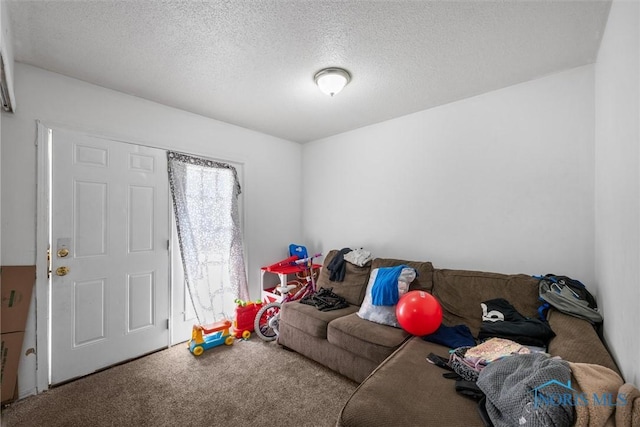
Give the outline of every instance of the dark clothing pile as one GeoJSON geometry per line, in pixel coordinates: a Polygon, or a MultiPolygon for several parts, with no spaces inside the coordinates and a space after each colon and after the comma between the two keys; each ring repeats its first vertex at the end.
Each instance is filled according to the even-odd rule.
{"type": "Polygon", "coordinates": [[[424,340],[447,346],[451,348],[465,347],[471,347],[476,345],[476,342],[468,326],[463,324],[450,327],[443,324],[441,324],[439,328],[433,333],[423,337],[424,340]]]}
{"type": "Polygon", "coordinates": [[[344,298],[334,293],[330,287],[329,289],[321,288],[317,292],[308,295],[301,299],[300,303],[313,306],[320,311],[330,311],[348,307],[349,305],[344,298]]]}
{"type": "Polygon", "coordinates": [[[346,266],[344,258],[344,254],[345,255],[353,250],[349,248],[343,248],[337,253],[327,266],[327,268],[330,272],[329,281],[335,281],[342,282],[344,279],[346,270],[346,266]]]}
{"type": "Polygon", "coordinates": [[[523,345],[537,346],[546,349],[548,342],[556,335],[547,323],[535,318],[526,318],[521,314],[505,299],[498,298],[491,300],[482,303],[483,313],[483,321],[478,336],[479,341],[483,341],[489,338],[496,337],[508,339],[523,345]]]}

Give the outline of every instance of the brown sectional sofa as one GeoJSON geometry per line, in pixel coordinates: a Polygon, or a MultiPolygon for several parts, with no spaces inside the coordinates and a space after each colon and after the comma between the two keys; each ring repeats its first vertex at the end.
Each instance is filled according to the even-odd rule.
{"type": "MultiPolygon", "coordinates": [[[[441,303],[443,310],[443,324],[451,326],[465,323],[476,337],[482,323],[480,303],[495,298],[506,298],[523,316],[536,317],[538,305],[538,281],[529,276],[520,274],[513,275],[461,270],[434,269],[432,263],[378,258],[361,268],[346,262],[345,280],[341,282],[330,282],[327,266],[339,251],[333,250],[327,254],[318,281],[318,287],[331,288],[349,302],[350,307],[334,311],[322,312],[311,306],[295,302],[284,304],[281,313],[279,343],[342,374],[360,384],[341,411],[337,425],[346,427],[405,426],[484,426],[477,410],[477,403],[456,393],[453,381],[442,377],[443,370],[427,362],[426,356],[432,353],[447,357],[449,348],[410,335],[400,329],[371,322],[356,315],[363,300],[371,269],[405,264],[416,269],[419,275],[410,286],[410,290],[420,289],[432,293],[441,303]]],[[[549,323],[556,335],[549,344],[548,352],[569,361],[598,364],[619,372],[614,361],[591,324],[583,320],[550,310],[549,323]]]]}

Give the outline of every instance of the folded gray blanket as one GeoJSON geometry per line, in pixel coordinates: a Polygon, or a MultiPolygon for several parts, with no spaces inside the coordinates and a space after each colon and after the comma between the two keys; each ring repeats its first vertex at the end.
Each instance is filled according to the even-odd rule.
{"type": "Polygon", "coordinates": [[[574,408],[570,401],[565,405],[562,400],[571,399],[571,369],[566,361],[550,357],[542,352],[532,354],[512,355],[488,364],[480,373],[476,384],[486,395],[486,410],[495,427],[512,427],[522,425],[528,427],[568,427],[573,425],[575,416],[574,408]]]}

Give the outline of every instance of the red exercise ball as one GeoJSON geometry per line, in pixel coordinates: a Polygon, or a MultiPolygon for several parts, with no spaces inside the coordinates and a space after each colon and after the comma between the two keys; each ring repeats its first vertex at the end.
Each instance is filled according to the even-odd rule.
{"type": "Polygon", "coordinates": [[[430,294],[424,291],[416,290],[404,294],[399,300],[396,307],[396,316],[401,327],[407,332],[413,335],[420,336],[428,335],[436,331],[439,327],[442,321],[442,309],[440,303],[430,294]]]}

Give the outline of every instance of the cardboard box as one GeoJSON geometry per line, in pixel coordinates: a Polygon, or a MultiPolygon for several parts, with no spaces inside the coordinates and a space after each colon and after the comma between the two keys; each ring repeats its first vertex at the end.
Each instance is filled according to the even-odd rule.
{"type": "Polygon", "coordinates": [[[0,395],[2,404],[15,399],[17,379],[18,366],[22,349],[24,336],[25,332],[13,332],[11,333],[1,333],[1,340],[0,352],[1,364],[1,372],[0,376],[1,388],[0,395]]]}
{"type": "Polygon", "coordinates": [[[25,331],[27,318],[32,294],[36,276],[35,270],[35,266],[2,266],[0,269],[1,311],[1,332],[4,333],[25,331]]]}

